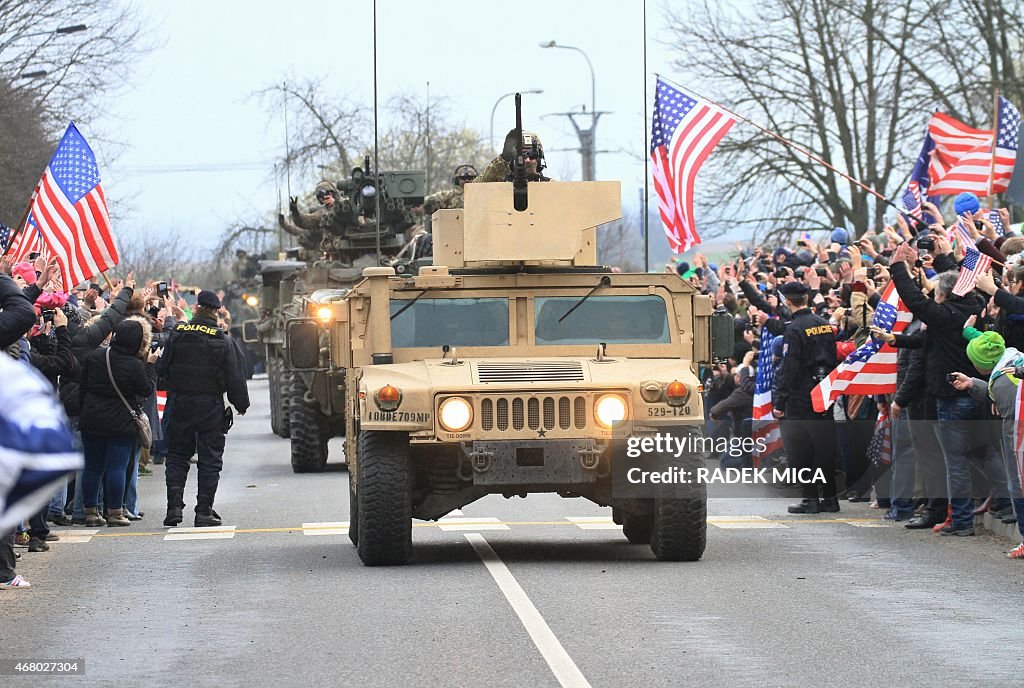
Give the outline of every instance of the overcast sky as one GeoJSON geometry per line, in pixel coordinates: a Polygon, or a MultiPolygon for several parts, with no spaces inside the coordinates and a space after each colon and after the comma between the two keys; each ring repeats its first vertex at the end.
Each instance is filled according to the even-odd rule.
{"type": "MultiPolygon", "coordinates": [[[[370,106],[373,94],[373,26],[371,2],[182,0],[143,4],[159,46],[137,65],[135,82],[111,104],[115,119],[97,124],[128,146],[104,167],[102,145],[97,145],[106,192],[123,224],[122,233],[176,229],[202,246],[212,246],[227,224],[258,217],[279,204],[271,164],[284,150],[283,120],[271,118],[250,94],[289,75],[324,76],[329,93],[348,94],[370,106]]],[[[432,96],[447,96],[457,118],[486,134],[495,100],[508,91],[539,88],[545,93],[524,97],[525,126],[538,132],[544,140],[553,177],[579,179],[579,155],[555,150],[579,145],[567,118],[542,116],[591,104],[591,80],[584,57],[570,50],[540,48],[537,43],[552,40],[584,50],[594,64],[597,109],[611,111],[598,125],[598,148],[619,152],[598,155],[597,178],[621,180],[626,199],[636,199],[643,182],[644,89],[652,90],[655,71],[673,75],[661,1],[647,1],[648,73],[643,70],[642,0],[522,0],[518,2],[378,0],[378,76],[381,102],[397,91],[430,89],[432,96]]],[[[499,137],[514,121],[511,97],[500,106],[494,128],[499,137]]],[[[293,187],[310,187],[316,180],[293,180],[293,187]]],[[[90,122],[78,123],[88,139],[90,122]]]]}

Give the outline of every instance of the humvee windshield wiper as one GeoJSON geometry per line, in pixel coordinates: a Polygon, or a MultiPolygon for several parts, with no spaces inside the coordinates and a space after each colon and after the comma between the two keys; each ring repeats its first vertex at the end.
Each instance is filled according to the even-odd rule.
{"type": "Polygon", "coordinates": [[[564,314],[559,318],[558,322],[561,322],[565,319],[579,307],[594,293],[603,286],[610,286],[610,278],[606,275],[601,278],[598,284],[575,304],[564,314]]]}
{"type": "Polygon", "coordinates": [[[431,290],[431,287],[427,287],[422,290],[417,296],[410,300],[405,305],[392,315],[390,316],[390,320],[393,320],[403,313],[420,299],[424,295],[431,290]]]}

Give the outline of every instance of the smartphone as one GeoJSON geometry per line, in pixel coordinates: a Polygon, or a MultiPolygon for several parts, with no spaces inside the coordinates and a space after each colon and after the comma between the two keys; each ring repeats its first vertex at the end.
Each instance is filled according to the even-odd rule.
{"type": "Polygon", "coordinates": [[[157,289],[157,293],[161,298],[165,298],[169,296],[168,282],[162,281],[158,283],[157,289]]]}
{"type": "Polygon", "coordinates": [[[33,261],[37,259],[41,253],[37,252],[30,252],[28,255],[28,261],[33,261]]]}
{"type": "Polygon", "coordinates": [[[89,283],[89,288],[93,290],[98,294],[102,292],[102,291],[99,284],[97,283],[89,283]]]}

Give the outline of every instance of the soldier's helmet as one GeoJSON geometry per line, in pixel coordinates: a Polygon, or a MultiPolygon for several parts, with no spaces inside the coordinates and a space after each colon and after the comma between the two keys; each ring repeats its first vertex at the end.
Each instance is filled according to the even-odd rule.
{"type": "Polygon", "coordinates": [[[332,182],[326,180],[322,180],[315,186],[315,195],[317,199],[322,201],[328,195],[333,195],[336,199],[339,194],[337,188],[332,182]]]}
{"type": "Polygon", "coordinates": [[[475,167],[469,164],[463,164],[456,168],[453,174],[452,181],[453,185],[458,186],[464,183],[469,182],[476,178],[479,174],[475,167]]]}

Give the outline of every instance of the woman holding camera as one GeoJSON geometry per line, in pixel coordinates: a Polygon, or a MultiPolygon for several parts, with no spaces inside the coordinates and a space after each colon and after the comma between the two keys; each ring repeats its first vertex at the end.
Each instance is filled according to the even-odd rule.
{"type": "Polygon", "coordinates": [[[80,422],[85,458],[83,477],[86,525],[128,526],[130,522],[125,516],[123,506],[126,471],[137,444],[138,431],[135,419],[142,405],[155,389],[156,375],[154,365],[160,351],[149,351],[152,332],[149,322],[139,317],[129,317],[115,326],[110,348],[100,348],[88,355],[84,362],[79,395],[82,407],[80,422]],[[99,492],[101,478],[106,506],[106,520],[99,514],[99,492]]]}

